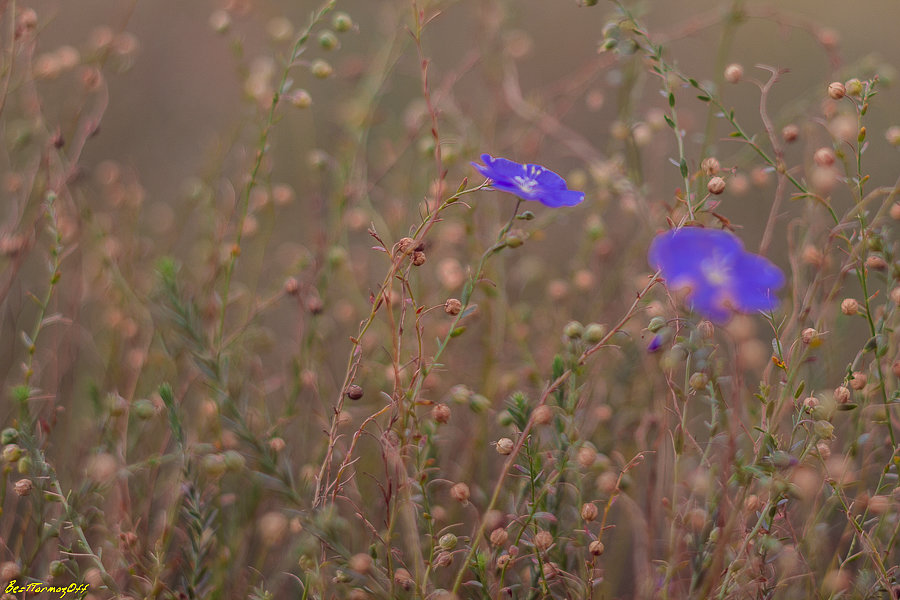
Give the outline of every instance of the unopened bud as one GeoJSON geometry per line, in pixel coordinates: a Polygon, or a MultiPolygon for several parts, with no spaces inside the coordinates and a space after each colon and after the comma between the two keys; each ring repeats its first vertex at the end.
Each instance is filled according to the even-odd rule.
{"type": "Polygon", "coordinates": [[[710,193],[716,195],[722,194],[726,187],[726,183],[724,179],[720,177],[716,176],[711,178],[708,183],[707,188],[710,193]]]}
{"type": "Polygon", "coordinates": [[[468,485],[462,482],[458,482],[452,486],[450,491],[451,497],[459,502],[463,503],[467,502],[470,496],[470,491],[468,485]]]}
{"type": "Polygon", "coordinates": [[[845,298],[841,303],[841,310],[844,315],[852,316],[858,314],[859,305],[858,301],[852,298],[845,298]]]}
{"type": "Polygon", "coordinates": [[[505,528],[500,527],[493,530],[490,535],[490,541],[493,546],[499,547],[505,545],[508,539],[508,533],[505,528]]]}
{"type": "Polygon", "coordinates": [[[712,176],[717,175],[720,170],[720,163],[716,158],[712,157],[704,158],[701,164],[701,170],[708,176],[712,176]]]}
{"type": "Polygon", "coordinates": [[[406,569],[400,568],[394,572],[394,580],[396,584],[408,592],[412,588],[414,581],[410,573],[406,569]]]}
{"type": "Polygon", "coordinates": [[[299,283],[296,278],[290,277],[286,279],[283,285],[283,289],[286,294],[294,296],[299,293],[299,283]]]}
{"type": "Polygon", "coordinates": [[[863,84],[858,78],[852,78],[844,84],[846,93],[852,96],[860,96],[863,91],[863,84]]]}
{"type": "Polygon", "coordinates": [[[305,109],[310,107],[312,103],[311,95],[305,89],[296,89],[288,94],[288,99],[291,103],[294,106],[301,109],[305,109]]]}
{"type": "Polygon", "coordinates": [[[33,487],[33,482],[29,479],[20,479],[15,483],[14,488],[15,492],[18,496],[23,497],[31,494],[33,487]]]}
{"type": "Polygon", "coordinates": [[[509,455],[512,451],[514,447],[514,443],[512,439],[503,437],[499,439],[496,443],[495,447],[497,452],[502,455],[509,455]]]}
{"type": "Polygon", "coordinates": [[[790,143],[795,141],[799,138],[800,130],[798,126],[794,124],[787,124],[782,130],[782,137],[785,142],[790,143]]]}
{"type": "Polygon", "coordinates": [[[580,322],[576,321],[571,321],[564,327],[564,333],[567,337],[571,339],[575,339],[579,338],[583,335],[584,331],[584,327],[580,322]]]}
{"type": "Polygon", "coordinates": [[[844,97],[846,93],[846,89],[843,83],[839,82],[833,82],[828,85],[827,92],[830,98],[838,100],[844,97]]]}
{"type": "Polygon", "coordinates": [[[727,66],[724,72],[724,77],[727,82],[734,84],[738,83],[742,79],[744,72],[743,68],[740,64],[734,63],[727,66]]]}
{"type": "Polygon", "coordinates": [[[431,413],[432,417],[436,422],[444,424],[450,421],[451,414],[451,410],[448,404],[440,403],[433,406],[431,413]]]}
{"type": "Polygon", "coordinates": [[[831,148],[823,147],[815,151],[813,158],[816,165],[823,167],[827,167],[831,166],[835,163],[836,159],[834,152],[831,148]]]}
{"type": "Polygon", "coordinates": [[[552,419],[552,411],[549,407],[545,405],[541,405],[534,409],[532,416],[534,423],[538,425],[545,425],[550,423],[552,419]]]}
{"type": "Polygon", "coordinates": [[[885,270],[888,265],[884,258],[876,254],[872,254],[867,257],[865,263],[866,268],[872,270],[885,270]]]}
{"type": "Polygon", "coordinates": [[[801,333],[801,340],[805,345],[811,345],[815,343],[818,339],[818,333],[816,329],[812,328],[805,328],[801,333]]]}
{"type": "Polygon", "coordinates": [[[449,315],[454,316],[458,315],[461,311],[462,307],[461,301],[455,298],[451,298],[445,301],[444,308],[445,312],[449,315]]]}
{"type": "Polygon", "coordinates": [[[416,248],[416,243],[414,239],[409,237],[404,237],[397,242],[396,249],[400,252],[406,255],[411,255],[415,252],[416,248]]]}
{"type": "Polygon", "coordinates": [[[319,79],[323,79],[327,78],[333,74],[333,69],[329,63],[321,59],[316,59],[311,63],[310,69],[313,75],[319,79]]]}
{"type": "Polygon", "coordinates": [[[553,543],[553,539],[552,534],[544,530],[540,530],[535,534],[533,542],[536,549],[540,551],[544,551],[550,547],[553,543]]]}
{"type": "Polygon", "coordinates": [[[851,393],[849,389],[845,386],[840,386],[835,389],[833,394],[835,401],[839,404],[844,404],[848,403],[851,397],[851,393]]]}
{"type": "Polygon", "coordinates": [[[696,372],[691,375],[689,380],[689,384],[694,390],[699,391],[705,389],[709,382],[709,377],[704,373],[700,372],[696,372]]]}

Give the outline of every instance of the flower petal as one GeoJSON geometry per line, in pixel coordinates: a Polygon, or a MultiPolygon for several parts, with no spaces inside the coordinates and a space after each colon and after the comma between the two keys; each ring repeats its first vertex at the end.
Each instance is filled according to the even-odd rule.
{"type": "Polygon", "coordinates": [[[560,190],[551,190],[536,194],[538,200],[545,205],[550,207],[573,206],[582,202],[586,195],[582,192],[564,189],[560,190]]]}

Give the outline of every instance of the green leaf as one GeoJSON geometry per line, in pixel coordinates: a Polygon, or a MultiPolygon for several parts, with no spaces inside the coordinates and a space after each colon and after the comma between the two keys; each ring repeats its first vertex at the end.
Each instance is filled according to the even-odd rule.
{"type": "Polygon", "coordinates": [[[675,105],[675,98],[674,93],[670,92],[668,95],[668,102],[670,107],[674,107],[675,105]]]}
{"type": "Polygon", "coordinates": [[[167,382],[159,386],[158,392],[165,405],[169,419],[171,429],[180,447],[184,447],[184,435],[182,426],[179,418],[172,388],[167,382]]]}
{"type": "Polygon", "coordinates": [[[681,176],[683,177],[687,177],[689,170],[688,172],[688,167],[686,162],[685,159],[682,159],[680,164],[680,168],[681,176]]]}
{"type": "Polygon", "coordinates": [[[668,115],[664,115],[664,119],[667,124],[668,124],[670,128],[675,129],[676,127],[675,123],[674,122],[668,115]]]}

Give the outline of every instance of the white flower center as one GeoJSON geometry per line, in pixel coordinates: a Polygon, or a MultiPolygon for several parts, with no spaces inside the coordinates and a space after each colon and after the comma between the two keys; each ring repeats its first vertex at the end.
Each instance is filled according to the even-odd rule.
{"type": "Polygon", "coordinates": [[[729,284],[732,278],[730,261],[725,257],[715,253],[714,255],[701,261],[700,266],[701,271],[708,283],[717,287],[721,287],[729,284]]]}
{"type": "Polygon", "coordinates": [[[534,165],[528,167],[527,176],[514,176],[513,180],[518,187],[525,193],[532,193],[537,186],[538,186],[537,177],[542,171],[541,167],[534,165]]]}

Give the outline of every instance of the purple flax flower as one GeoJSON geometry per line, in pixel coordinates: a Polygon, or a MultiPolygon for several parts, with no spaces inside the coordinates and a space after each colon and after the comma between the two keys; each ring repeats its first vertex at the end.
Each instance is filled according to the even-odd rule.
{"type": "Polygon", "coordinates": [[[773,309],[779,304],[775,292],[784,285],[785,279],[780,269],[764,257],[745,251],[741,241],[728,231],[687,227],[660,233],[651,244],[648,256],[650,265],[661,270],[669,288],[673,290],[688,288],[687,300],[692,309],[716,322],[726,322],[733,311],[748,313],[773,309]]]}
{"type": "Polygon", "coordinates": [[[491,181],[491,188],[511,193],[524,200],[537,200],[549,207],[572,206],[576,205],[584,200],[584,193],[568,189],[565,180],[556,173],[538,165],[528,164],[523,165],[503,158],[496,158],[484,153],[480,158],[485,164],[472,163],[479,172],[491,181]]]}

